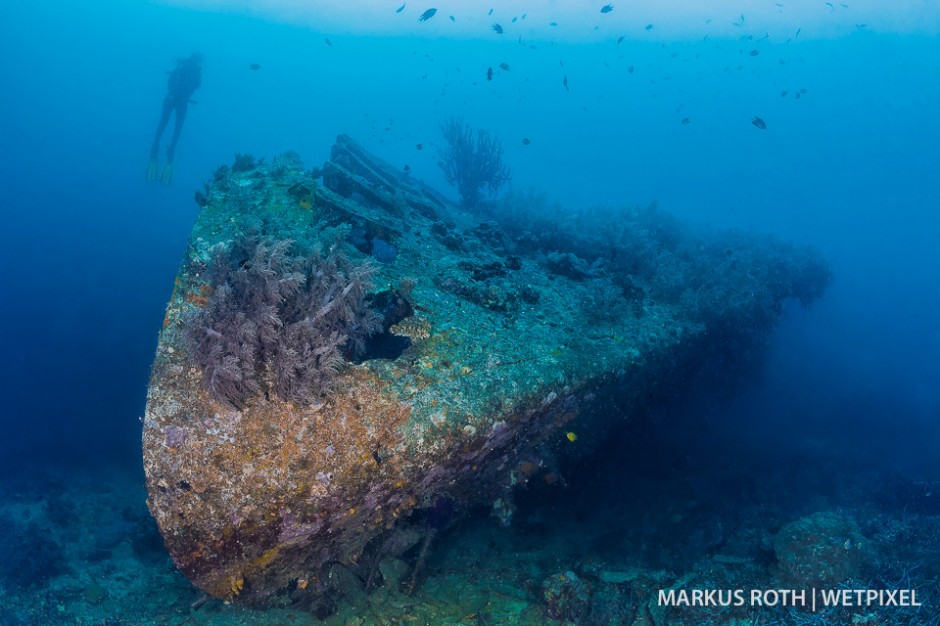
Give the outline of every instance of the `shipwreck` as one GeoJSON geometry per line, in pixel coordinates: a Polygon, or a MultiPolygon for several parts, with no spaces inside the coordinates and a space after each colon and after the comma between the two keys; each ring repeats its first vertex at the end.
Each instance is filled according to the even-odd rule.
{"type": "Polygon", "coordinates": [[[417,552],[423,538],[473,506],[491,506],[498,522],[511,524],[512,494],[526,475],[549,468],[552,456],[580,432],[579,449],[587,455],[595,438],[667,387],[674,394],[701,373],[759,354],[787,298],[808,304],[823,293],[832,275],[817,251],[768,237],[693,229],[653,207],[578,214],[547,213],[533,196],[519,195],[484,211],[462,210],[419,181],[340,135],[324,166],[308,171],[292,153],[261,163],[243,155],[218,171],[196,198],[201,208],[166,311],[153,366],[142,436],[149,505],[174,563],[195,585],[215,597],[256,605],[305,601],[309,606],[352,579],[365,589],[383,584],[383,559],[417,552]]]}

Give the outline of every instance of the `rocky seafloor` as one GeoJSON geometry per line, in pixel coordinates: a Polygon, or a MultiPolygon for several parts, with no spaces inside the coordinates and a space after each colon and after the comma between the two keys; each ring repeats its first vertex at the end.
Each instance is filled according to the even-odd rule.
{"type": "Polygon", "coordinates": [[[522,488],[514,522],[506,528],[483,506],[437,537],[418,585],[409,596],[395,581],[405,582],[418,556],[415,549],[387,568],[389,580],[366,593],[362,583],[350,586],[345,597],[336,599],[332,616],[318,616],[303,607],[250,608],[209,598],[176,570],[146,509],[142,477],[132,471],[38,477],[6,482],[0,490],[0,513],[5,531],[0,544],[6,562],[0,572],[0,624],[6,626],[235,625],[465,625],[501,624],[666,625],[919,625],[936,624],[940,567],[940,506],[932,495],[938,487],[824,458],[804,459],[802,464],[777,464],[776,470],[742,449],[734,466],[721,467],[716,457],[733,452],[709,447],[685,448],[672,432],[653,433],[622,451],[633,460],[608,461],[601,469],[575,465],[582,475],[549,486],[543,479],[522,488]],[[814,530],[808,548],[839,547],[813,560],[815,571],[839,569],[838,587],[916,589],[923,608],[856,608],[812,613],[791,608],[675,609],[660,611],[650,604],[658,591],[682,583],[691,588],[792,588],[795,583],[781,564],[804,553],[780,540],[800,525],[814,530]],[[849,538],[859,542],[864,559],[857,560],[843,547],[849,538]],[[629,482],[610,474],[614,470],[634,472],[629,482]],[[595,488],[579,495],[574,491],[593,481],[595,488]]]}

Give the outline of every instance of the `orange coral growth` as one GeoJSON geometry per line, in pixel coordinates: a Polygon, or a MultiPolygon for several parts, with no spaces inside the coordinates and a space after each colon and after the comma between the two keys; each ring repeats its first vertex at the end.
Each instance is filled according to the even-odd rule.
{"type": "Polygon", "coordinates": [[[204,284],[200,284],[192,291],[186,294],[185,298],[186,302],[200,308],[204,308],[208,303],[209,299],[214,292],[214,288],[210,285],[204,284]]]}

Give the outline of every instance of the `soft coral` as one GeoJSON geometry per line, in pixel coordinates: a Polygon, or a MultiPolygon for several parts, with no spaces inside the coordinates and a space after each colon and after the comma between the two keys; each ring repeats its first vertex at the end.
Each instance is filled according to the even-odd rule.
{"type": "Polygon", "coordinates": [[[334,242],[325,253],[301,254],[291,240],[276,240],[255,235],[242,235],[228,245],[220,245],[214,250],[209,270],[213,291],[206,304],[189,317],[185,335],[191,357],[202,369],[206,385],[215,398],[234,407],[240,407],[253,395],[273,392],[285,400],[312,402],[328,391],[334,375],[343,362],[344,352],[353,355],[363,352],[365,339],[380,327],[380,317],[368,307],[365,297],[371,286],[372,265],[356,263],[341,253],[341,244],[334,242]]]}

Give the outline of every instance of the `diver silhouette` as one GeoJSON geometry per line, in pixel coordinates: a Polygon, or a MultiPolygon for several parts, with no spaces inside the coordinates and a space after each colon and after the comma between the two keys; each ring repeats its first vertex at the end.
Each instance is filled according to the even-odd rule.
{"type": "Polygon", "coordinates": [[[175,112],[175,126],[171,142],[166,151],[166,161],[159,181],[164,185],[169,185],[172,179],[174,156],[192,94],[198,89],[201,83],[202,55],[196,51],[190,57],[178,60],[176,68],[169,72],[166,96],[163,103],[162,112],[152,145],[147,175],[147,181],[156,181],[157,175],[159,150],[161,137],[169,121],[171,114],[175,112]]]}

